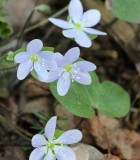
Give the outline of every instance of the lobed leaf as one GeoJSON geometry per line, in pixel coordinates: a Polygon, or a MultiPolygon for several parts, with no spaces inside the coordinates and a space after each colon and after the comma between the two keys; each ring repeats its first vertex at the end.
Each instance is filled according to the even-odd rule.
{"type": "Polygon", "coordinates": [[[111,0],[112,8],[112,13],[117,17],[123,20],[134,23],[140,23],[140,0],[111,0]]]}
{"type": "Polygon", "coordinates": [[[126,115],[128,113],[130,105],[130,99],[128,94],[123,88],[116,84],[112,82],[106,81],[102,83],[99,82],[97,75],[93,72],[91,74],[92,80],[92,84],[87,86],[76,83],[77,82],[72,83],[69,92],[64,96],[59,96],[57,92],[57,86],[56,82],[51,83],[50,85],[51,91],[52,93],[61,104],[72,113],[78,116],[85,117],[87,118],[95,115],[94,110],[94,108],[98,109],[101,112],[106,115],[114,117],[122,117],[126,115]]]}

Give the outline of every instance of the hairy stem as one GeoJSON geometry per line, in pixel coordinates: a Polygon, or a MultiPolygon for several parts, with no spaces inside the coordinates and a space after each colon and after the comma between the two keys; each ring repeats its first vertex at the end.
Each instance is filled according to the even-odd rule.
{"type": "Polygon", "coordinates": [[[105,128],[102,123],[100,119],[99,113],[97,109],[94,109],[98,122],[102,129],[104,133],[107,144],[108,148],[108,157],[107,155],[108,160],[110,160],[111,154],[111,144],[110,146],[108,135],[105,128]]]}

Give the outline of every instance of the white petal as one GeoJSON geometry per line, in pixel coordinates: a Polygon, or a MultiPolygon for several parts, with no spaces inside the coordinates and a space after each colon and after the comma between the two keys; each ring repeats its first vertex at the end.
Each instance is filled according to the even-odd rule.
{"type": "Polygon", "coordinates": [[[63,133],[59,138],[55,140],[55,143],[66,144],[73,144],[78,142],[82,139],[82,135],[81,131],[80,131],[76,129],[71,129],[73,130],[69,130],[63,133]]]}
{"type": "Polygon", "coordinates": [[[52,60],[54,61],[48,61],[44,63],[45,66],[47,70],[51,71],[55,71],[57,69],[57,65],[56,61],[52,60]]]}
{"type": "Polygon", "coordinates": [[[100,21],[101,17],[101,15],[99,11],[94,9],[90,9],[92,10],[89,10],[85,12],[84,13],[81,20],[85,28],[86,27],[90,27],[94,26],[100,21]]]}
{"type": "Polygon", "coordinates": [[[57,69],[57,64],[55,60],[56,56],[53,52],[49,51],[41,51],[39,54],[41,62],[44,66],[46,69],[47,70],[52,70],[50,71],[55,70],[57,69]]]}
{"type": "Polygon", "coordinates": [[[51,141],[54,137],[56,126],[57,117],[55,116],[51,118],[47,123],[45,127],[45,134],[49,141],[51,141]]]}
{"type": "Polygon", "coordinates": [[[50,149],[49,149],[47,154],[44,158],[44,160],[55,160],[55,159],[54,155],[50,149]]]}
{"type": "Polygon", "coordinates": [[[60,160],[76,160],[76,156],[74,152],[70,147],[64,146],[55,146],[54,149],[56,156],[57,159],[60,160]]]}
{"type": "Polygon", "coordinates": [[[89,48],[92,44],[92,43],[90,39],[87,34],[82,31],[78,31],[75,37],[75,41],[81,46],[87,48],[89,48]]]}
{"type": "Polygon", "coordinates": [[[59,27],[64,29],[68,29],[72,28],[70,23],[66,21],[60,19],[54,18],[49,18],[50,23],[51,22],[55,25],[59,27]]]}
{"type": "Polygon", "coordinates": [[[35,40],[30,41],[27,46],[27,51],[30,53],[35,54],[39,52],[39,50],[40,52],[43,47],[43,44],[41,40],[37,39],[33,39],[35,40]]]}
{"type": "Polygon", "coordinates": [[[34,69],[38,77],[38,78],[41,82],[45,82],[48,78],[48,72],[44,65],[40,62],[35,62],[34,65],[34,69]]]}
{"type": "Polygon", "coordinates": [[[59,79],[58,78],[57,87],[57,91],[60,96],[64,96],[68,91],[70,87],[70,78],[69,73],[65,73],[67,72],[63,73],[59,79]]]}
{"type": "Polygon", "coordinates": [[[62,67],[64,64],[63,65],[64,61],[64,56],[58,52],[55,53],[56,57],[56,60],[58,67],[62,67]]]}
{"type": "Polygon", "coordinates": [[[79,61],[74,63],[77,69],[79,69],[81,71],[85,72],[92,71],[96,69],[96,67],[93,63],[86,61],[79,61]]]}
{"type": "Polygon", "coordinates": [[[70,38],[74,38],[76,33],[76,30],[74,29],[70,29],[68,30],[63,30],[62,32],[65,37],[70,38]]]}
{"type": "Polygon", "coordinates": [[[60,77],[61,74],[63,69],[62,68],[58,68],[58,69],[54,71],[50,71],[48,75],[48,79],[47,79],[46,83],[48,83],[52,82],[56,80],[60,77]]]}
{"type": "Polygon", "coordinates": [[[87,72],[82,72],[78,71],[77,75],[72,77],[75,77],[73,78],[76,82],[86,85],[90,85],[91,83],[91,77],[89,73],[87,72]]]}
{"type": "Polygon", "coordinates": [[[30,59],[30,54],[27,52],[21,52],[17,54],[14,58],[15,62],[17,63],[21,63],[30,59]]]}
{"type": "Polygon", "coordinates": [[[39,147],[37,148],[32,151],[30,157],[29,155],[29,160],[42,160],[40,159],[44,156],[45,152],[42,147],[39,147]]]}
{"type": "Polygon", "coordinates": [[[32,62],[30,61],[26,61],[22,63],[21,63],[18,68],[17,73],[17,77],[19,80],[23,80],[29,73],[31,70],[33,66],[32,62]]]}
{"type": "Polygon", "coordinates": [[[49,51],[43,51],[39,52],[39,57],[40,57],[42,61],[51,61],[55,59],[55,54],[53,52],[49,51]]]}
{"type": "Polygon", "coordinates": [[[33,136],[32,141],[32,146],[35,147],[40,147],[47,144],[47,142],[45,138],[43,138],[45,137],[40,134],[37,134],[33,136]]]}
{"type": "Polygon", "coordinates": [[[75,48],[72,48],[66,52],[66,54],[64,56],[64,61],[67,63],[72,63],[78,59],[80,55],[80,49],[77,47],[73,47],[75,48]]]}
{"type": "Polygon", "coordinates": [[[70,18],[76,23],[79,22],[83,14],[83,7],[80,1],[81,0],[71,0],[69,5],[68,8],[70,18]]]}
{"type": "Polygon", "coordinates": [[[107,33],[100,31],[97,30],[92,28],[84,28],[83,30],[88,33],[90,34],[99,35],[107,35],[107,33]]]}

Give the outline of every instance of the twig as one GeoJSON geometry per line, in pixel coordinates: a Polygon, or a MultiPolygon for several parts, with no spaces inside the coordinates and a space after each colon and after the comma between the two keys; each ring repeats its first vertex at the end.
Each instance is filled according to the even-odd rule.
{"type": "MultiPolygon", "coordinates": [[[[25,32],[26,33],[40,27],[48,23],[49,21],[50,20],[46,19],[42,21],[26,29],[25,32]]],[[[67,7],[69,6],[66,6],[63,8],[62,9],[51,16],[53,18],[55,18],[61,15],[66,11],[67,11],[67,7]]]]}
{"type": "MultiPolygon", "coordinates": [[[[16,47],[15,46],[16,49],[20,47],[22,43],[23,38],[25,29],[26,29],[29,24],[32,17],[34,13],[35,9],[34,7],[27,19],[23,27],[23,28],[20,33],[19,39],[18,39],[16,47]]],[[[37,3],[37,0],[35,2],[35,7],[37,3]]]]}
{"type": "Polygon", "coordinates": [[[46,91],[50,91],[49,88],[47,88],[43,87],[34,81],[30,79],[29,80],[29,84],[30,84],[34,85],[46,91]]]}
{"type": "Polygon", "coordinates": [[[17,127],[16,127],[7,121],[6,120],[3,116],[0,115],[0,121],[3,125],[4,126],[8,126],[8,128],[9,128],[14,132],[25,140],[28,141],[30,141],[30,137],[29,139],[26,135],[25,137],[25,132],[24,134],[20,132],[19,128],[17,127]]]}
{"type": "Polygon", "coordinates": [[[17,44],[15,48],[15,50],[21,46],[23,37],[24,37],[24,32],[30,21],[34,13],[34,9],[33,9],[26,21],[24,25],[22,31],[21,29],[20,35],[18,39],[17,44]]]}
{"type": "Polygon", "coordinates": [[[108,148],[108,157],[107,155],[108,159],[109,160],[110,160],[111,154],[111,146],[109,142],[108,135],[105,128],[102,123],[100,119],[98,110],[96,109],[94,109],[96,117],[97,117],[98,122],[102,129],[104,133],[107,144],[108,148]]]}
{"type": "MultiPolygon", "coordinates": [[[[31,31],[44,25],[48,23],[49,21],[47,18],[45,19],[42,21],[41,21],[34,25],[24,30],[24,33],[27,33],[31,31]]],[[[67,6],[66,6],[59,11],[52,15],[51,17],[55,18],[61,15],[67,11],[67,6]]],[[[3,47],[1,47],[0,51],[4,51],[3,52],[6,50],[10,49],[11,47],[12,46],[8,46],[6,43],[3,47]]],[[[13,35],[15,36],[11,38],[10,41],[14,39],[15,38],[20,36],[20,33],[19,33],[15,35],[13,35]]]]}

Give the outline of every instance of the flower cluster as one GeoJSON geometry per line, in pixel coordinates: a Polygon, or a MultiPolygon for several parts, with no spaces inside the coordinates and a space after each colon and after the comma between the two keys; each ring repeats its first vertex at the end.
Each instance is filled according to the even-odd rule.
{"type": "Polygon", "coordinates": [[[55,140],[55,135],[56,123],[57,117],[55,116],[56,117],[52,117],[48,122],[45,127],[45,134],[41,135],[42,134],[37,134],[33,136],[32,141],[32,146],[36,148],[32,151],[32,152],[29,158],[29,160],[55,160],[56,158],[59,160],[76,160],[76,156],[74,152],[71,148],[66,145],[71,144],[73,144],[79,142],[82,138],[82,134],[79,130],[75,129],[70,130],[65,132],[56,139],[55,140]]]}
{"type": "Polygon", "coordinates": [[[15,62],[20,63],[19,68],[18,66],[17,76],[19,80],[21,80],[25,78],[29,73],[29,72],[34,70],[36,73],[38,78],[41,82],[45,82],[47,83],[52,82],[58,79],[57,86],[57,90],[59,95],[64,96],[68,91],[70,87],[70,83],[75,81],[82,84],[87,85],[91,84],[91,78],[89,73],[88,72],[96,69],[96,67],[93,63],[85,61],[77,61],[80,55],[80,51],[78,47],[75,47],[67,51],[65,55],[63,56],[62,54],[58,53],[54,53],[50,51],[42,51],[43,45],[41,41],[42,40],[37,39],[30,41],[27,47],[27,51],[19,53],[14,58],[15,62]]]}
{"type": "Polygon", "coordinates": [[[80,1],[81,0],[71,0],[69,5],[68,8],[69,16],[68,21],[60,20],[62,19],[53,18],[49,18],[50,22],[51,22],[57,26],[65,30],[62,31],[62,32],[65,37],[72,38],[77,42],[80,46],[88,48],[90,47],[92,43],[90,38],[88,35],[88,34],[99,35],[106,35],[106,33],[104,32],[102,32],[92,28],[91,27],[95,26],[100,21],[101,17],[101,15],[99,11],[95,9],[91,9],[83,13],[83,7],[80,1]]]}
{"type": "MultiPolygon", "coordinates": [[[[90,85],[92,81],[89,72],[93,71],[97,68],[93,63],[79,59],[80,53],[80,48],[76,47],[69,49],[63,56],[61,53],[44,50],[42,41],[38,39],[35,39],[28,43],[26,50],[17,54],[14,58],[15,62],[20,64],[17,71],[17,76],[19,80],[23,80],[31,72],[35,72],[38,79],[42,82],[50,83],[57,80],[57,91],[60,96],[66,95],[69,89],[72,82],[76,82],[85,85],[90,85]]],[[[45,127],[45,134],[36,134],[32,139],[32,146],[35,147],[30,156],[28,160],[76,160],[76,156],[72,149],[67,146],[69,144],[73,144],[79,142],[82,138],[82,133],[78,130],[75,129],[67,131],[62,134],[57,138],[55,138],[55,134],[56,124],[57,117],[52,117],[48,122],[45,127]]],[[[97,30],[90,27],[95,26],[100,20],[101,16],[99,10],[93,9],[83,12],[83,7],[80,0],[71,0],[68,9],[69,14],[67,22],[60,19],[52,18],[48,18],[52,23],[63,29],[62,34],[66,37],[74,39],[79,45],[87,48],[91,46],[92,42],[89,35],[91,34],[96,35],[106,35],[106,33],[97,30]]]]}

